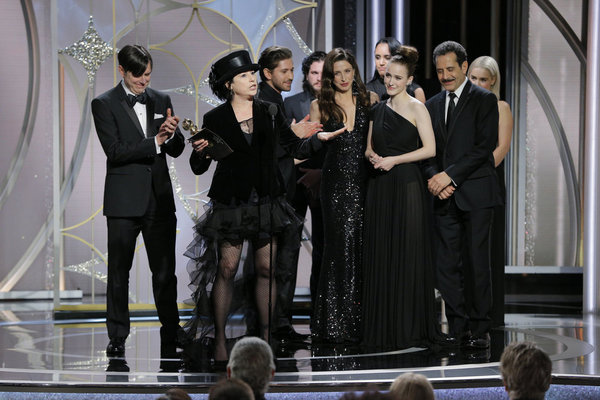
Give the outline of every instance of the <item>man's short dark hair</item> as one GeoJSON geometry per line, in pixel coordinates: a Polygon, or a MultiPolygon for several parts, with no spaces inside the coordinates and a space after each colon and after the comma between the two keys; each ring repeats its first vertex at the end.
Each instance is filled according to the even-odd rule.
{"type": "Polygon", "coordinates": [[[266,82],[267,80],[262,69],[266,68],[270,70],[274,70],[277,66],[281,60],[292,59],[292,51],[287,48],[279,46],[270,46],[262,51],[258,63],[260,66],[260,76],[262,81],[266,82]]]}
{"type": "Polygon", "coordinates": [[[149,63],[152,70],[153,64],[152,58],[147,49],[140,45],[126,45],[118,52],[118,59],[119,65],[123,68],[125,72],[130,72],[135,78],[143,75],[149,63]]]}
{"type": "Polygon", "coordinates": [[[549,388],[551,380],[552,363],[548,355],[534,344],[529,342],[518,342],[509,344],[502,353],[500,363],[500,371],[510,399],[518,399],[525,398],[535,400],[540,399],[544,399],[545,393],[549,388]]]}
{"type": "Polygon", "coordinates": [[[467,53],[464,47],[460,43],[453,41],[446,41],[436,46],[433,52],[433,60],[434,66],[437,61],[437,57],[447,54],[451,52],[455,53],[457,62],[461,66],[467,59],[467,53]]]}
{"type": "Polygon", "coordinates": [[[315,62],[320,61],[324,61],[325,57],[326,57],[326,53],[322,51],[315,51],[303,59],[302,64],[302,71],[304,78],[305,82],[306,81],[311,65],[315,62]]]}

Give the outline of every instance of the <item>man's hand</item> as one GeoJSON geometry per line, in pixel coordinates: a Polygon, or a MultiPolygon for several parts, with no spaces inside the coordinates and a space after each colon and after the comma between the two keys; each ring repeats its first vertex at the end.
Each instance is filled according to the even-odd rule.
{"type": "Polygon", "coordinates": [[[434,196],[438,196],[442,190],[452,183],[451,179],[447,174],[443,171],[438,173],[432,177],[428,181],[428,189],[434,196]]]}
{"type": "Polygon", "coordinates": [[[309,121],[309,115],[306,115],[302,120],[296,123],[295,119],[292,120],[290,127],[296,136],[302,139],[307,138],[313,135],[318,132],[322,130],[322,125],[318,122],[313,122],[309,121]]]}
{"type": "Polygon", "coordinates": [[[441,200],[445,200],[451,197],[456,189],[454,186],[450,185],[449,185],[440,192],[437,197],[441,200]]]}
{"type": "Polygon", "coordinates": [[[173,116],[171,114],[172,111],[169,107],[167,110],[167,117],[165,121],[161,125],[158,133],[156,137],[158,145],[161,145],[174,134],[176,128],[177,128],[180,119],[177,115],[173,116]]]}

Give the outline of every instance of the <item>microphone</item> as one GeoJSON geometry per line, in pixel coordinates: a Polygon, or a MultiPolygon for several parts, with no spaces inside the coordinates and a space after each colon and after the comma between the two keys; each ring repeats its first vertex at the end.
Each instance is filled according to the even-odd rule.
{"type": "Polygon", "coordinates": [[[274,120],[277,113],[277,105],[273,104],[270,104],[268,108],[268,112],[272,119],[274,120]]]}

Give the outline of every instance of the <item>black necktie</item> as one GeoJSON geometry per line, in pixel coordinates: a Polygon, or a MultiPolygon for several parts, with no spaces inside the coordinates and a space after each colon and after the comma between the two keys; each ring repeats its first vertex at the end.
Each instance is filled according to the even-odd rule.
{"type": "Polygon", "coordinates": [[[144,92],[138,95],[128,94],[128,104],[132,107],[138,102],[142,104],[145,104],[147,100],[147,96],[146,92],[144,92]]]}
{"type": "Polygon", "coordinates": [[[448,95],[449,99],[448,109],[447,110],[446,123],[446,127],[449,128],[455,107],[455,103],[454,99],[456,98],[456,94],[454,92],[450,92],[448,95]]]}

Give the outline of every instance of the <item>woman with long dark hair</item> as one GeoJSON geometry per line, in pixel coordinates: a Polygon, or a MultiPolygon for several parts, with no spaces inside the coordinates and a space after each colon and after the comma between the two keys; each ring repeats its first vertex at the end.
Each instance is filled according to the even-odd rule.
{"type": "MultiPolygon", "coordinates": [[[[295,125],[293,132],[278,106],[254,98],[258,88],[255,73],[259,66],[251,62],[249,52],[242,50],[228,54],[213,64],[209,77],[209,84],[214,94],[225,102],[204,115],[203,126],[220,135],[234,152],[218,161],[208,195],[211,200],[204,214],[195,227],[195,239],[188,248],[186,255],[191,258],[188,268],[196,306],[193,317],[186,325],[186,330],[193,341],[202,341],[210,336],[214,336],[214,361],[223,363],[227,358],[226,337],[236,335],[233,328],[225,335],[231,315],[253,315],[249,310],[255,310],[263,339],[269,338],[269,316],[274,307],[276,290],[273,275],[277,267],[270,262],[277,259],[274,252],[287,250],[277,247],[279,237],[289,231],[298,229],[300,221],[285,199],[285,190],[274,150],[278,141],[296,158],[306,158],[321,147],[319,140],[328,140],[344,130],[331,133],[321,132],[308,139],[301,140],[295,134],[301,137],[311,136],[321,125],[304,121],[295,125]],[[244,240],[252,241],[255,273],[237,274],[244,240]]],[[[201,139],[194,142],[189,164],[197,176],[207,171],[212,160],[206,154],[207,140],[201,139]]],[[[238,324],[237,337],[245,334],[245,324],[238,324]]]]}
{"type": "Polygon", "coordinates": [[[347,50],[336,48],[329,52],[324,61],[321,91],[317,100],[312,101],[310,115],[311,121],[321,122],[327,131],[346,127],[346,131],[326,144],[326,154],[322,170],[321,201],[324,225],[324,251],[313,317],[311,324],[313,340],[338,343],[357,343],[360,339],[360,271],[362,259],[362,234],[366,171],[366,164],[364,156],[368,126],[369,107],[378,100],[377,95],[367,90],[361,78],[354,56],[347,50]]]}

